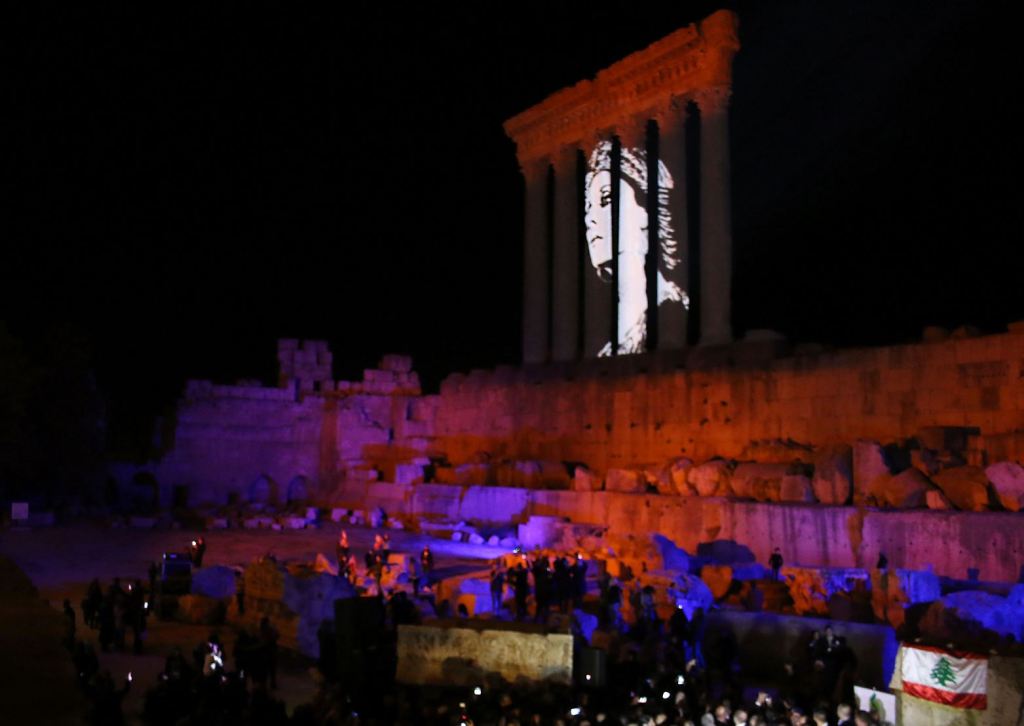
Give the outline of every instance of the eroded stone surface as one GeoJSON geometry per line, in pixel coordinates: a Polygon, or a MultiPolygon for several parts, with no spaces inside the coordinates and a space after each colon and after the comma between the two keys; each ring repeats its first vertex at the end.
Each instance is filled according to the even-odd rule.
{"type": "Polygon", "coordinates": [[[814,493],[812,487],[810,478],[801,474],[789,474],[782,478],[779,493],[779,500],[783,502],[790,502],[809,503],[815,501],[814,493]]]}
{"type": "Polygon", "coordinates": [[[891,475],[892,473],[887,457],[883,448],[878,442],[864,439],[857,441],[853,448],[853,486],[855,503],[869,497],[871,484],[881,475],[891,475]]]}
{"type": "Polygon", "coordinates": [[[814,461],[814,474],[812,480],[812,487],[816,500],[822,504],[835,505],[842,505],[847,504],[852,494],[853,480],[852,447],[844,445],[827,447],[816,455],[814,461]]]}
{"type": "Polygon", "coordinates": [[[486,674],[497,673],[510,682],[523,677],[530,680],[569,683],[572,675],[572,636],[567,634],[544,634],[497,630],[480,630],[458,627],[400,625],[398,629],[398,664],[396,678],[399,682],[409,684],[478,685],[484,682],[486,674]]]}
{"type": "Polygon", "coordinates": [[[896,475],[880,474],[871,484],[867,493],[867,500],[880,507],[899,509],[919,508],[926,506],[926,497],[928,492],[934,490],[934,486],[928,478],[916,468],[910,468],[896,475]]]}
{"type": "Polygon", "coordinates": [[[985,474],[992,486],[1002,506],[1009,511],[1017,512],[1024,508],[1024,468],[1019,463],[1009,461],[994,463],[985,469],[985,474]]]}
{"type": "Polygon", "coordinates": [[[731,470],[729,463],[721,459],[713,459],[690,469],[687,476],[687,480],[697,491],[700,496],[728,496],[731,492],[729,482],[731,470]]]}
{"type": "Polygon", "coordinates": [[[979,467],[971,466],[963,466],[944,470],[935,475],[933,479],[934,483],[957,509],[976,512],[984,511],[989,508],[989,483],[984,470],[979,467]]]}

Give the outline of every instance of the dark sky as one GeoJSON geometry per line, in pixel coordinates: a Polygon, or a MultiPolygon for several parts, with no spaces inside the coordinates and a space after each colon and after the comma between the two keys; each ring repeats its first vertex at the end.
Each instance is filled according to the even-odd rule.
{"type": "MultiPolygon", "coordinates": [[[[334,3],[322,11],[291,3],[269,8],[136,4],[113,10],[75,2],[60,10],[26,4],[7,19],[4,153],[5,197],[0,320],[27,342],[58,326],[77,328],[91,341],[101,384],[118,416],[153,412],[175,399],[186,377],[273,379],[276,337],[326,337],[334,350],[338,377],[353,377],[387,351],[411,352],[429,381],[448,371],[515,361],[519,355],[522,195],[513,146],[501,129],[502,120],[724,4],[720,3],[550,2],[539,3],[442,4],[334,3]]],[[[798,340],[844,345],[912,340],[926,324],[974,324],[991,331],[1024,314],[1019,267],[1020,58],[1007,4],[967,2],[808,2],[725,2],[740,13],[742,49],[736,59],[732,116],[735,330],[772,327],[798,340]]]]}

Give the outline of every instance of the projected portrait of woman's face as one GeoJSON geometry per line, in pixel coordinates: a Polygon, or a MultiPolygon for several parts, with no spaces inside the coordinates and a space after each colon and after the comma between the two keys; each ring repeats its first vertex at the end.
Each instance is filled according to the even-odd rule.
{"type": "MultiPolygon", "coordinates": [[[[635,147],[623,147],[620,152],[618,261],[613,260],[612,241],[612,181],[611,168],[612,146],[610,140],[598,143],[589,157],[585,183],[585,220],[586,236],[593,273],[604,283],[616,278],[618,307],[616,354],[642,353],[646,343],[647,295],[646,262],[649,220],[647,209],[648,179],[646,150],[635,147]],[[617,276],[612,274],[617,266],[617,276]]],[[[676,304],[688,307],[689,300],[685,292],[676,284],[666,279],[665,271],[673,270],[681,264],[668,206],[668,194],[673,185],[668,169],[658,161],[658,239],[659,243],[657,293],[658,304],[676,304]]],[[[598,356],[612,355],[612,344],[611,340],[599,351],[598,356]]]]}
{"type": "Polygon", "coordinates": [[[597,276],[604,282],[609,282],[613,279],[612,260],[612,236],[611,232],[612,214],[611,172],[605,169],[586,174],[585,215],[586,236],[591,263],[597,276]]]}

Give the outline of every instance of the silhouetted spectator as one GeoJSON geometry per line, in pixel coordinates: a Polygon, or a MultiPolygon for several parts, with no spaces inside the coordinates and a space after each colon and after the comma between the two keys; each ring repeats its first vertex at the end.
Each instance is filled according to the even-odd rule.
{"type": "Polygon", "coordinates": [[[70,650],[74,649],[76,634],[76,615],[69,599],[64,599],[63,604],[63,612],[65,619],[65,628],[64,645],[70,650]]]}
{"type": "Polygon", "coordinates": [[[277,631],[271,624],[267,617],[263,617],[260,622],[260,638],[261,644],[266,656],[267,673],[269,677],[270,685],[271,689],[276,689],[277,685],[276,677],[278,654],[278,643],[279,635],[277,631]]]}
{"type": "Polygon", "coordinates": [[[206,549],[206,544],[204,538],[201,536],[192,541],[190,554],[193,565],[197,568],[201,568],[206,549]]]}
{"type": "Polygon", "coordinates": [[[779,580],[779,573],[784,563],[780,548],[776,547],[769,558],[769,563],[771,570],[773,580],[779,580]]]}
{"type": "Polygon", "coordinates": [[[492,565],[490,576],[490,590],[492,611],[496,617],[500,614],[502,607],[502,603],[504,590],[505,576],[499,564],[492,565]]]}

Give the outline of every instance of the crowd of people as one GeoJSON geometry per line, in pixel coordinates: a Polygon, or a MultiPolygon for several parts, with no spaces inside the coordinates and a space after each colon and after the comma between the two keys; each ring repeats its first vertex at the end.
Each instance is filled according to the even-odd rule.
{"type": "MultiPolygon", "coordinates": [[[[103,652],[125,650],[130,631],[133,652],[139,653],[143,652],[144,638],[151,599],[139,579],[123,587],[120,578],[114,578],[112,584],[104,591],[98,579],[94,578],[89,585],[86,596],[81,603],[83,624],[98,631],[98,642],[103,652]]],[[[74,613],[68,600],[64,602],[64,611],[70,622],[74,622],[74,613]]]]}
{"type": "MultiPolygon", "coordinates": [[[[363,694],[346,682],[336,658],[337,640],[328,620],[321,629],[321,657],[318,662],[324,685],[316,702],[287,716],[283,703],[271,695],[277,685],[278,634],[266,617],[255,630],[239,629],[229,656],[218,635],[213,633],[188,655],[176,648],[168,655],[156,683],[147,685],[143,718],[153,724],[216,724],[361,723],[523,726],[527,724],[591,725],[601,723],[628,725],[687,724],[710,726],[769,724],[867,726],[879,723],[872,715],[852,709],[857,660],[847,642],[830,627],[812,634],[803,649],[772,678],[741,672],[738,644],[728,629],[709,627],[705,610],[677,607],[668,618],[660,619],[654,588],[621,583],[602,569],[596,573],[597,599],[588,596],[588,561],[580,555],[557,556],[519,553],[509,568],[497,559],[490,568],[491,617],[550,624],[554,615],[572,623],[576,664],[588,662],[583,651],[595,652],[581,627],[580,611],[595,617],[602,636],[602,674],[584,673],[578,664],[573,684],[509,684],[488,676],[476,689],[396,686],[390,676],[376,677],[363,694]],[[630,604],[628,621],[623,616],[623,602],[630,604]]],[[[155,574],[151,568],[149,589],[138,580],[124,586],[118,578],[105,588],[93,579],[81,604],[82,624],[97,631],[99,650],[143,652],[147,617],[155,592],[155,574]]],[[[367,573],[375,577],[384,615],[376,641],[393,652],[398,624],[421,622],[423,610],[412,599],[425,596],[432,603],[434,556],[428,545],[409,561],[411,593],[399,587],[387,592],[381,586],[383,570],[389,566],[390,541],[378,533],[364,559],[367,573]]],[[[122,724],[121,703],[133,685],[130,675],[119,682],[102,669],[92,644],[76,637],[76,613],[69,600],[64,602],[68,644],[95,724],[122,724]]],[[[344,531],[337,542],[339,576],[355,579],[356,561],[344,531]]],[[[201,565],[204,545],[189,552],[194,566],[201,565]]],[[[448,603],[433,603],[436,616],[451,615],[448,603]]]]}

